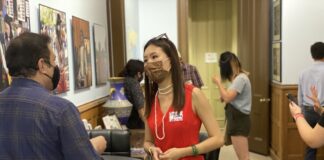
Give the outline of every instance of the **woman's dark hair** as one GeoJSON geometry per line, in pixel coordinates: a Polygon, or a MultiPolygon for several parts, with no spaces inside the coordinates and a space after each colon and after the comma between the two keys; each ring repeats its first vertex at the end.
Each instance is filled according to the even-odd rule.
{"type": "Polygon", "coordinates": [[[138,72],[143,73],[144,71],[144,62],[143,62],[139,60],[132,59],[130,60],[129,60],[124,68],[118,75],[118,76],[123,77],[134,77],[138,72]]]}
{"type": "Polygon", "coordinates": [[[26,32],[25,32],[11,41],[6,51],[5,56],[6,61],[9,72],[10,75],[14,77],[22,76],[23,77],[29,77],[35,75],[36,71],[37,69],[38,71],[38,61],[40,58],[44,58],[44,59],[49,61],[50,57],[50,51],[48,47],[48,45],[51,41],[50,37],[46,35],[42,35],[34,33],[26,32]]]}
{"type": "MultiPolygon", "coordinates": [[[[175,46],[172,41],[170,41],[167,37],[165,38],[161,37],[157,37],[150,40],[146,43],[144,47],[144,52],[148,46],[152,45],[158,47],[160,47],[170,60],[171,66],[171,70],[170,70],[172,77],[173,90],[174,94],[172,105],[176,111],[180,111],[183,108],[185,100],[185,95],[183,78],[183,74],[181,69],[179,60],[176,47],[175,46]]],[[[148,76],[145,76],[145,101],[146,99],[145,115],[148,117],[151,111],[151,107],[153,104],[156,92],[157,92],[158,87],[157,83],[150,81],[149,82],[148,76]]]]}
{"type": "Polygon", "coordinates": [[[233,79],[233,74],[237,74],[240,73],[244,72],[242,69],[241,64],[239,60],[235,54],[231,52],[227,51],[225,52],[223,52],[220,56],[219,63],[221,79],[223,80],[227,80],[231,81],[232,77],[233,79]],[[237,71],[233,70],[236,69],[237,69],[237,71]],[[238,73],[237,72],[238,70],[238,73]]]}

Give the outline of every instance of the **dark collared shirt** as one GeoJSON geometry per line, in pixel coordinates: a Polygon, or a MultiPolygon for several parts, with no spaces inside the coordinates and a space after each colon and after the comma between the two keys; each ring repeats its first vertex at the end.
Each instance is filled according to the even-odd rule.
{"type": "Polygon", "coordinates": [[[0,94],[0,159],[31,160],[61,160],[65,159],[90,160],[100,159],[89,140],[87,133],[80,119],[78,110],[72,103],[67,100],[51,94],[37,82],[26,78],[18,78],[13,80],[12,84],[0,94]]]}
{"type": "Polygon", "coordinates": [[[183,71],[184,77],[184,82],[190,82],[195,86],[199,88],[200,88],[204,85],[199,73],[196,68],[195,66],[185,63],[182,63],[181,66],[183,71]]]}

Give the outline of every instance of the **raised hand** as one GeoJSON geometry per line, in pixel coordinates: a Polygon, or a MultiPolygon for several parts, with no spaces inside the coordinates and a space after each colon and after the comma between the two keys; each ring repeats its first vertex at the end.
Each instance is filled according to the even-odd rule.
{"type": "Polygon", "coordinates": [[[313,101],[314,105],[314,111],[321,115],[323,112],[323,110],[321,106],[320,107],[320,102],[319,102],[317,90],[315,86],[311,86],[310,90],[311,90],[312,95],[311,96],[307,95],[307,97],[313,101]]]}

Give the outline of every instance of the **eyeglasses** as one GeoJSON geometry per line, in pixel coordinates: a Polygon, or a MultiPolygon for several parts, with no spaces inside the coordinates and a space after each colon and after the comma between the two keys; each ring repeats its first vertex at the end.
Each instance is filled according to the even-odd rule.
{"type": "Polygon", "coordinates": [[[160,35],[152,39],[156,40],[159,40],[163,38],[168,39],[169,39],[166,33],[164,33],[160,35]]]}

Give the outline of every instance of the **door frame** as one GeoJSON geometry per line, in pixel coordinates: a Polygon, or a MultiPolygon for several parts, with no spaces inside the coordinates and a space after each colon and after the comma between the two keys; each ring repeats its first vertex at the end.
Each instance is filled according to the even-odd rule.
{"type": "MultiPolygon", "coordinates": [[[[266,69],[264,74],[266,81],[264,85],[267,87],[268,91],[265,95],[261,95],[261,98],[264,99],[269,100],[270,94],[270,39],[270,23],[270,1],[266,0],[248,0],[245,2],[238,1],[238,8],[240,13],[238,17],[238,25],[241,27],[238,27],[238,53],[240,60],[249,63],[251,62],[249,58],[256,54],[262,54],[268,58],[264,64],[269,68],[266,69]],[[241,15],[243,11],[246,15],[241,15]],[[255,30],[259,31],[256,34],[255,30]],[[261,6],[261,9],[257,8],[261,6]]],[[[188,38],[188,34],[189,0],[177,0],[178,16],[178,49],[181,53],[182,57],[185,61],[188,61],[188,38]]],[[[267,155],[269,154],[270,145],[270,103],[264,104],[267,118],[266,125],[266,131],[265,135],[266,139],[262,148],[256,146],[250,145],[250,151],[251,151],[267,155]]],[[[251,74],[253,74],[253,67],[248,65],[243,64],[243,66],[247,66],[246,70],[247,69],[251,71],[251,74]]],[[[256,81],[256,77],[252,77],[251,82],[252,88],[254,88],[254,82],[256,81]]],[[[256,105],[255,100],[253,100],[254,105],[256,105]]],[[[251,145],[251,137],[249,142],[251,145]]],[[[252,106],[253,109],[256,106],[252,106]]]]}

